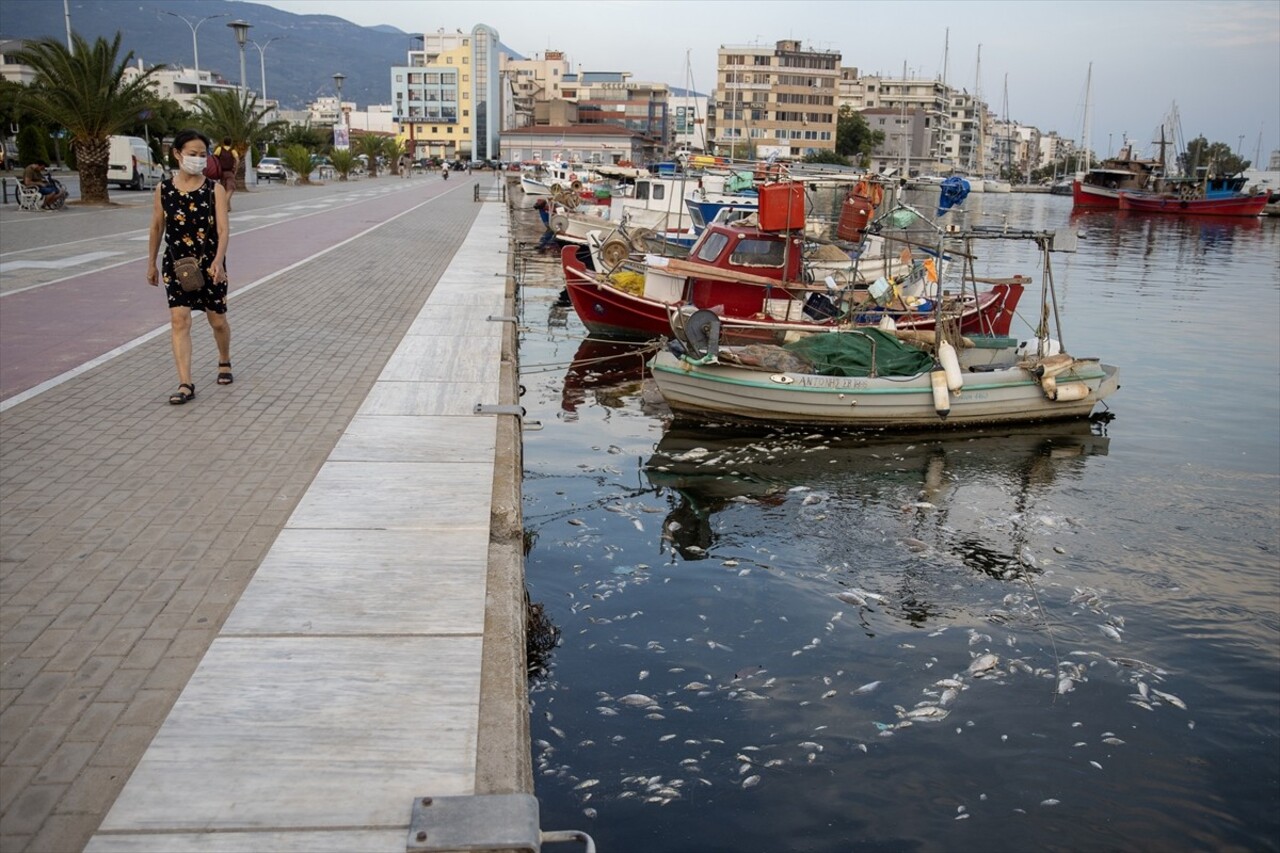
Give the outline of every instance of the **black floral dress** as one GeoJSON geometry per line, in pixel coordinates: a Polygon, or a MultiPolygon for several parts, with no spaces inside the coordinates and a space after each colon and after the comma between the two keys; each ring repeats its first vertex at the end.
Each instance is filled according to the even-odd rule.
{"type": "Polygon", "coordinates": [[[178,191],[171,178],[163,181],[160,188],[161,204],[165,219],[165,250],[162,263],[162,275],[169,306],[188,308],[221,314],[226,313],[227,281],[212,283],[208,271],[216,255],[218,242],[216,223],[215,183],[207,178],[198,188],[188,192],[178,191]],[[197,257],[206,282],[201,289],[187,292],[182,289],[173,271],[173,260],[184,257],[197,257]]]}

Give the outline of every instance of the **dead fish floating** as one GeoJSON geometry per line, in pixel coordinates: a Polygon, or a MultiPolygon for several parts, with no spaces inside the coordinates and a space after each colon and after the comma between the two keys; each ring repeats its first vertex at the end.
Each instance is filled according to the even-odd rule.
{"type": "Polygon", "coordinates": [[[999,657],[991,653],[987,653],[979,656],[972,661],[968,668],[968,672],[972,675],[979,675],[984,674],[995,668],[999,662],[999,657]]]}

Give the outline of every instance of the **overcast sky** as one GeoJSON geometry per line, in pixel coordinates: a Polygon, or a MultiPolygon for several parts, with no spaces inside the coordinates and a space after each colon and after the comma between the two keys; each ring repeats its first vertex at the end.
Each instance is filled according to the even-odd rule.
{"type": "Polygon", "coordinates": [[[293,13],[335,15],[364,26],[387,24],[408,32],[469,29],[479,23],[494,27],[505,45],[528,56],[550,50],[563,50],[575,67],[590,71],[630,71],[633,79],[685,85],[691,70],[693,87],[703,93],[713,89],[716,52],[721,45],[771,44],[780,39],[798,39],[811,48],[840,51],[843,64],[867,73],[901,76],[905,62],[908,76],[934,78],[946,73],[947,83],[973,92],[981,43],[981,95],[998,115],[1004,113],[1006,80],[1008,117],[1078,140],[1082,134],[1087,79],[1091,62],[1091,146],[1102,155],[1115,150],[1126,132],[1144,150],[1176,103],[1184,141],[1200,135],[1229,145],[1251,160],[1260,144],[1263,167],[1270,151],[1280,148],[1280,3],[1275,0],[1026,0],[866,2],[859,0],[578,0],[449,0],[254,0],[293,13]]]}

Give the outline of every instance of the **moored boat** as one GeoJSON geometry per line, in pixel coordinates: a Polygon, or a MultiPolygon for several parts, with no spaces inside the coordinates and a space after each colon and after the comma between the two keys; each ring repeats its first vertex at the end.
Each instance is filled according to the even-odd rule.
{"type": "Polygon", "coordinates": [[[722,346],[720,320],[712,311],[698,311],[668,350],[657,354],[650,365],[656,384],[674,413],[706,419],[887,429],[951,427],[1074,419],[1084,417],[1118,388],[1118,370],[1093,358],[1074,358],[1048,336],[1048,317],[1058,320],[1048,260],[1055,236],[1046,232],[1005,233],[999,236],[1035,239],[1045,255],[1042,322],[1033,341],[1022,343],[1003,335],[961,336],[950,323],[929,334],[906,335],[893,329],[863,328],[807,336],[785,346],[722,346]]]}
{"type": "Polygon", "coordinates": [[[1270,198],[1265,193],[1196,198],[1167,193],[1121,192],[1118,201],[1120,211],[1187,216],[1225,216],[1256,217],[1262,214],[1270,198]]]}
{"type": "Polygon", "coordinates": [[[1126,142],[1116,157],[1103,160],[1098,166],[1091,168],[1079,179],[1072,183],[1073,207],[1078,208],[1118,209],[1120,192],[1142,192],[1155,187],[1158,180],[1163,174],[1163,165],[1160,160],[1133,157],[1133,144],[1126,142]]]}

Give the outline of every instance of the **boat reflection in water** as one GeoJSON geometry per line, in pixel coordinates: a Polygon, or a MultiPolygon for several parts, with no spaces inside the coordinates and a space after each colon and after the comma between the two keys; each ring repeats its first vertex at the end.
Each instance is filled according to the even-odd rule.
{"type": "Polygon", "coordinates": [[[640,393],[647,360],[651,358],[656,348],[655,344],[586,338],[581,343],[565,375],[561,400],[561,411],[576,415],[579,406],[589,403],[595,403],[610,409],[622,408],[626,399],[640,393]]]}
{"type": "Polygon", "coordinates": [[[915,515],[909,523],[912,536],[903,542],[909,549],[949,554],[972,569],[998,579],[1010,579],[1031,566],[1022,549],[1026,539],[1022,516],[1051,494],[1060,481],[1079,478],[1087,457],[1107,454],[1110,440],[1086,420],[1029,427],[982,430],[961,435],[933,433],[879,433],[845,436],[779,431],[730,431],[681,426],[669,428],[643,469],[651,485],[670,492],[673,503],[664,528],[666,537],[684,559],[703,559],[717,542],[713,515],[739,503],[782,505],[791,492],[803,490],[817,496],[829,496],[818,524],[839,528],[858,524],[875,503],[915,515]]]}

